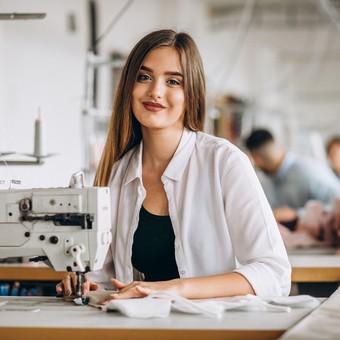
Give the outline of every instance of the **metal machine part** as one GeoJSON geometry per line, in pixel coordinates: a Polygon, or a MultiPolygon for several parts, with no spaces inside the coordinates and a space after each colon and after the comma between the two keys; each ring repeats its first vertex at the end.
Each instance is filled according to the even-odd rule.
{"type": "Polygon", "coordinates": [[[19,257],[30,258],[35,261],[47,260],[50,265],[57,271],[76,272],[79,281],[77,285],[76,294],[81,296],[81,288],[85,278],[84,273],[101,269],[112,239],[111,228],[110,197],[109,187],[83,187],[77,173],[77,179],[72,179],[73,187],[61,188],[45,188],[0,190],[0,258],[19,257]]]}
{"type": "Polygon", "coordinates": [[[86,298],[83,295],[82,285],[86,283],[86,276],[83,274],[85,273],[77,272],[76,273],[77,279],[77,283],[75,289],[75,297],[78,298],[82,298],[84,303],[85,300],[86,302],[86,298]]]}

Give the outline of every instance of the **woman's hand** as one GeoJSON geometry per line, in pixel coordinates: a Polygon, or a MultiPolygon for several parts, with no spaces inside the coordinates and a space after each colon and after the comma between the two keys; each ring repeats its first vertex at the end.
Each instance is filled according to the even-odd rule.
{"type": "Polygon", "coordinates": [[[173,293],[179,295],[179,279],[177,279],[166,281],[154,282],[134,281],[129,284],[125,284],[115,279],[110,279],[118,291],[117,293],[110,294],[106,301],[114,299],[142,298],[148,296],[148,295],[158,291],[165,291],[173,293]]]}
{"type": "MultiPolygon", "coordinates": [[[[56,290],[57,294],[68,296],[74,294],[75,288],[77,284],[77,277],[75,273],[70,273],[65,274],[62,281],[56,285],[56,290]]],[[[91,291],[100,289],[98,284],[88,280],[87,279],[86,275],[86,280],[87,281],[82,284],[82,293],[85,294],[91,291]]]]}

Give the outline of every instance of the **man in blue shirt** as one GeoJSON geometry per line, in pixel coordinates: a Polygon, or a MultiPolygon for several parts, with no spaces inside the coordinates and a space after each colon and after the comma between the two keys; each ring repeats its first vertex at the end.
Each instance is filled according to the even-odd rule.
{"type": "MultiPolygon", "coordinates": [[[[260,171],[259,176],[263,189],[272,208],[280,229],[281,235],[287,248],[337,245],[340,240],[340,206],[339,202],[340,194],[340,182],[327,164],[311,159],[299,156],[287,151],[278,143],[274,140],[273,135],[266,129],[257,129],[252,132],[244,142],[249,151],[255,165],[260,171]],[[329,223],[325,224],[325,216],[329,223]]],[[[338,286],[338,282],[333,283],[301,283],[297,285],[299,294],[310,294],[316,296],[329,296],[338,286]]]]}
{"type": "Polygon", "coordinates": [[[340,197],[340,183],[334,174],[328,166],[316,160],[299,156],[287,151],[278,143],[274,139],[273,135],[267,129],[258,129],[252,131],[246,140],[245,144],[249,151],[256,167],[263,172],[259,176],[262,185],[277,220],[289,227],[289,223],[295,222],[298,218],[303,216],[304,207],[307,202],[311,200],[316,200],[324,203],[327,207],[335,197],[340,197]]]}

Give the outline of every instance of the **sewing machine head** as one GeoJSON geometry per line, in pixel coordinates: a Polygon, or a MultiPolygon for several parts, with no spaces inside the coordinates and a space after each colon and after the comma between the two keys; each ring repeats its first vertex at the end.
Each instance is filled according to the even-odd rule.
{"type": "Polygon", "coordinates": [[[69,271],[81,273],[101,269],[112,239],[111,230],[110,197],[109,187],[84,187],[79,183],[77,176],[73,176],[70,187],[60,188],[18,189],[0,190],[0,258],[19,257],[34,257],[38,260],[48,260],[56,271],[69,271]]]}

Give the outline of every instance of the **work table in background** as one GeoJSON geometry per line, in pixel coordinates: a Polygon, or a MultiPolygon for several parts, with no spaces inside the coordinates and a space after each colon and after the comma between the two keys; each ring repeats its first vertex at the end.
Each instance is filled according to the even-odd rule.
{"type": "Polygon", "coordinates": [[[292,282],[340,282],[340,254],[336,254],[336,249],[332,248],[307,248],[303,249],[299,249],[289,250],[288,253],[289,258],[292,268],[292,282]]]}
{"type": "MultiPolygon", "coordinates": [[[[289,250],[288,253],[289,259],[292,266],[292,282],[340,282],[340,254],[336,255],[334,248],[307,248],[305,249],[299,249],[289,250]]],[[[20,263],[0,264],[0,281],[12,280],[37,281],[57,281],[61,280],[63,276],[63,272],[57,272],[52,269],[41,262],[35,263],[30,262],[28,263],[20,263]]]]}

